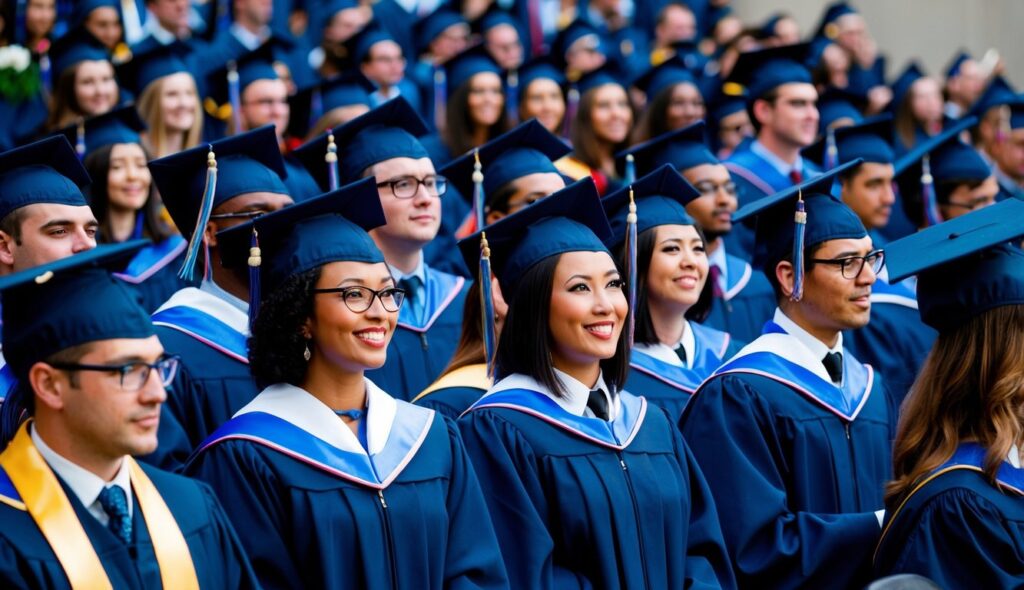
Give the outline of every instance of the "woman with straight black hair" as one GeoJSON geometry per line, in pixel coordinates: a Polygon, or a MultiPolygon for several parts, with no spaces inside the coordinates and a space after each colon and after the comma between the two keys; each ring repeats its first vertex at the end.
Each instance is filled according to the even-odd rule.
{"type": "MultiPolygon", "coordinates": [[[[702,475],[671,417],[623,388],[628,372],[629,349],[625,327],[630,317],[622,277],[602,240],[611,236],[592,180],[586,179],[489,226],[485,232],[493,266],[509,308],[497,347],[496,384],[459,419],[460,429],[487,498],[513,588],[635,588],[734,587],[734,582],[713,503],[702,475]]],[[[482,235],[476,234],[463,241],[463,254],[479,252],[482,235]]]]}

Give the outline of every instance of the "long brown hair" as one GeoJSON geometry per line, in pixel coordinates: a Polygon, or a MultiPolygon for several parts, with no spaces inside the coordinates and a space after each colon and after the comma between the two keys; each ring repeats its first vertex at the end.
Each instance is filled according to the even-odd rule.
{"type": "MultiPolygon", "coordinates": [[[[110,202],[108,190],[108,182],[113,144],[99,148],[85,157],[83,164],[93,181],[88,190],[89,205],[100,224],[99,228],[98,243],[111,243],[115,241],[110,233],[110,202]]],[[[161,217],[161,203],[155,193],[155,183],[151,182],[147,198],[141,210],[143,227],[143,236],[157,243],[162,242],[176,233],[161,217]]],[[[140,144],[147,161],[151,159],[147,150],[140,144]]]]}
{"type": "Polygon", "coordinates": [[[886,487],[886,507],[891,510],[912,490],[915,484],[950,458],[961,443],[973,440],[987,450],[983,467],[985,476],[994,483],[997,470],[1015,444],[1021,441],[1024,424],[1024,323],[1024,304],[993,308],[973,318],[960,327],[940,333],[905,402],[893,451],[894,480],[886,487]]]}
{"type": "Polygon", "coordinates": [[[54,90],[50,100],[49,115],[47,122],[47,128],[52,131],[59,130],[84,116],[76,98],[75,87],[78,65],[76,65],[65,69],[58,77],[54,86],[54,90]]]}
{"type": "Polygon", "coordinates": [[[483,338],[481,288],[480,281],[478,277],[472,284],[467,295],[464,306],[460,338],[455,352],[447,367],[442,374],[446,374],[466,366],[486,363],[483,338]]]}
{"type": "Polygon", "coordinates": [[[916,129],[920,126],[913,113],[913,86],[907,92],[902,101],[898,106],[894,120],[895,131],[903,145],[909,148],[914,147],[916,140],[916,129]]]}
{"type": "MultiPolygon", "coordinates": [[[[573,149],[573,156],[578,160],[593,169],[601,169],[602,160],[601,153],[606,142],[598,138],[591,123],[592,115],[596,100],[598,86],[583,93],[580,99],[577,112],[573,121],[570,136],[573,149]]],[[[629,133],[625,140],[619,144],[611,147],[611,154],[616,153],[626,148],[629,141],[629,133]]],[[[632,112],[632,105],[629,106],[632,112]]]]}
{"type": "MultiPolygon", "coordinates": [[[[137,108],[142,119],[146,122],[148,129],[145,140],[147,149],[155,159],[168,155],[170,150],[167,140],[170,133],[164,121],[161,99],[164,84],[168,77],[164,76],[150,83],[142,92],[137,104],[137,108]]],[[[184,135],[182,150],[198,145],[201,139],[203,127],[203,118],[202,99],[199,94],[193,78],[193,89],[196,95],[195,120],[192,126],[184,135]]]]}
{"type": "MultiPolygon", "coordinates": [[[[474,145],[473,138],[475,124],[472,120],[468,101],[473,81],[472,77],[457,88],[448,100],[446,107],[446,123],[443,135],[448,148],[453,156],[459,156],[478,146],[474,145]]],[[[488,141],[500,135],[510,128],[507,111],[503,103],[502,112],[496,123],[488,128],[487,139],[488,141]]]]}

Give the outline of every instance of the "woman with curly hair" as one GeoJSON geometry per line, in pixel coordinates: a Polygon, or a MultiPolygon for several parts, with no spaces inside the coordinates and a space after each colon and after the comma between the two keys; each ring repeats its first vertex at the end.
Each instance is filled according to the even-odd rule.
{"type": "Polygon", "coordinates": [[[925,576],[944,588],[1007,588],[1024,586],[1024,475],[1020,452],[1024,438],[1024,368],[1024,253],[1015,245],[1006,244],[1023,232],[1014,221],[1024,212],[1024,203],[1012,199],[887,245],[891,281],[918,273],[917,297],[922,320],[940,333],[904,404],[893,452],[894,479],[886,489],[887,518],[874,563],[878,575],[910,573],[925,576]]]}
{"type": "Polygon", "coordinates": [[[224,251],[238,253],[224,264],[258,269],[252,276],[252,305],[259,303],[249,345],[250,368],[263,391],[200,446],[185,471],[211,484],[243,540],[259,579],[265,587],[358,588],[505,588],[508,583],[480,488],[453,423],[431,410],[396,400],[364,377],[365,371],[383,366],[405,292],[397,288],[381,253],[366,231],[385,223],[373,177],[217,234],[224,251]]]}

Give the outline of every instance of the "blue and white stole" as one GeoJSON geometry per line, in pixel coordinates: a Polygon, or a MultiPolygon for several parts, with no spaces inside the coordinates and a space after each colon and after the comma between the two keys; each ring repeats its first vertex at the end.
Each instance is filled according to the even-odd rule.
{"type": "Polygon", "coordinates": [[[918,302],[916,298],[916,293],[908,286],[906,280],[895,284],[890,284],[887,274],[884,269],[872,287],[870,298],[871,303],[885,303],[903,306],[916,310],[918,309],[918,302]]]}
{"type": "Polygon", "coordinates": [[[808,349],[774,322],[770,321],[765,324],[762,335],[714,372],[709,379],[725,374],[736,373],[753,374],[773,380],[788,387],[847,422],[852,422],[862,410],[870,396],[874,375],[873,369],[868,365],[860,363],[848,350],[843,350],[843,385],[839,387],[832,383],[820,359],[815,358],[808,349]]]}
{"type": "Polygon", "coordinates": [[[727,270],[726,274],[727,282],[723,295],[724,301],[729,301],[736,297],[748,284],[753,274],[752,266],[746,261],[738,257],[730,255],[727,252],[725,257],[727,270]]]}
{"type": "Polygon", "coordinates": [[[149,278],[175,260],[187,248],[187,241],[179,235],[174,235],[159,243],[149,245],[138,251],[123,271],[114,275],[120,279],[131,284],[139,284],[149,278]]]}
{"type": "Polygon", "coordinates": [[[415,321],[412,305],[405,305],[399,310],[398,326],[416,332],[423,333],[428,331],[434,323],[458,296],[462,289],[465,282],[465,278],[432,269],[424,264],[424,274],[425,278],[422,293],[425,297],[424,320],[422,326],[415,321]]]}
{"type": "Polygon", "coordinates": [[[634,348],[631,354],[630,364],[633,369],[676,388],[691,395],[707,377],[722,364],[731,338],[729,334],[694,322],[688,322],[689,327],[693,330],[696,345],[692,367],[683,367],[665,362],[634,348]]]}
{"type": "Polygon", "coordinates": [[[178,291],[152,315],[153,324],[179,331],[241,363],[248,364],[247,342],[249,321],[246,314],[229,303],[213,295],[196,288],[189,287],[178,291]]]}
{"type": "Polygon", "coordinates": [[[537,418],[555,427],[595,444],[619,451],[626,449],[640,430],[647,412],[647,402],[645,398],[636,396],[624,391],[619,393],[619,410],[614,420],[609,422],[595,417],[578,416],[566,410],[543,392],[528,389],[514,388],[497,391],[483,397],[466,410],[463,416],[475,411],[488,408],[504,408],[519,411],[537,418]]]}
{"type": "Polygon", "coordinates": [[[270,448],[291,458],[345,480],[373,489],[382,490],[389,486],[410,463],[426,439],[434,420],[434,410],[397,401],[366,380],[368,407],[366,417],[366,448],[332,410],[306,391],[288,384],[278,384],[267,388],[206,439],[194,452],[190,462],[213,445],[230,440],[246,440],[270,448]]]}

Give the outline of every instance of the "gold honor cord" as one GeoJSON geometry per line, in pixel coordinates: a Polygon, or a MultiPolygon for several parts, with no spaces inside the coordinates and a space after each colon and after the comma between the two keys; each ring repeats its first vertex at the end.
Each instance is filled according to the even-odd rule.
{"type": "Polygon", "coordinates": [[[491,378],[487,376],[487,364],[474,364],[461,367],[441,377],[416,397],[413,401],[418,400],[438,390],[453,387],[471,387],[486,390],[490,388],[493,383],[491,378]]]}
{"type": "MultiPolygon", "coordinates": [[[[0,465],[6,472],[33,519],[57,557],[73,589],[108,589],[112,587],[103,567],[71,504],[57,478],[31,441],[27,422],[20,429],[5,451],[0,456],[0,465]]],[[[154,546],[164,588],[199,589],[198,582],[185,539],[156,488],[133,459],[127,457],[132,485],[154,546]]]]}

